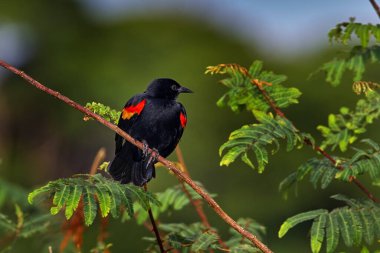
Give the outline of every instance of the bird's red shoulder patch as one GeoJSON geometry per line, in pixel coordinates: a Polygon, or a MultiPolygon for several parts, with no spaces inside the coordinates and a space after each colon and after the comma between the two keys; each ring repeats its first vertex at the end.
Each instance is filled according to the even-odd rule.
{"type": "Polygon", "coordinates": [[[140,115],[140,114],[144,107],[146,103],[146,99],[143,100],[135,105],[131,105],[124,107],[123,111],[122,112],[122,119],[126,120],[127,119],[129,120],[134,114],[140,115]]]}
{"type": "Polygon", "coordinates": [[[180,121],[182,128],[185,128],[187,123],[187,119],[184,113],[181,112],[180,115],[180,121]]]}

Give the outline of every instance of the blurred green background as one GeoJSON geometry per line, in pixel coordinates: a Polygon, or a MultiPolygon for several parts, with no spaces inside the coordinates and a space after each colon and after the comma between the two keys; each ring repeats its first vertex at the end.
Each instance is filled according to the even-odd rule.
{"type": "MultiPolygon", "coordinates": [[[[245,124],[253,122],[253,117],[248,113],[235,114],[226,108],[217,108],[215,102],[226,90],[218,82],[218,76],[205,76],[205,66],[235,62],[247,66],[255,59],[264,60],[264,68],[288,76],[288,86],[295,86],[303,92],[299,105],[292,106],[285,111],[298,127],[321,140],[315,126],[326,123],[328,113],[337,112],[340,106],[353,107],[358,98],[351,90],[350,74],[346,75],[341,86],[334,88],[325,83],[322,73],[308,80],[309,75],[323,63],[347,49],[328,47],[326,32],[338,22],[347,20],[351,16],[358,16],[358,22],[378,21],[369,3],[354,1],[317,1],[310,6],[300,1],[242,1],[157,1],[45,1],[41,0],[29,1],[0,1],[0,58],[16,65],[41,82],[82,104],[97,101],[117,109],[122,107],[129,97],[144,90],[151,80],[158,77],[170,77],[196,92],[190,95],[181,95],[180,100],[187,109],[188,125],[180,144],[192,178],[202,182],[209,191],[217,193],[217,202],[234,218],[250,216],[268,227],[265,241],[274,252],[309,252],[308,226],[299,226],[282,239],[278,239],[277,232],[282,222],[291,215],[314,208],[332,208],[339,204],[328,197],[340,191],[354,197],[362,194],[352,185],[337,183],[323,191],[315,191],[308,182],[300,185],[298,196],[290,195],[289,200],[284,200],[278,190],[278,183],[299,165],[316,154],[307,148],[289,153],[282,151],[270,159],[270,164],[261,176],[240,162],[227,167],[219,167],[218,149],[232,131],[245,124]]],[[[114,133],[94,121],[84,122],[80,113],[28,85],[21,79],[4,71],[0,71],[0,177],[30,189],[54,179],[88,171],[94,156],[100,147],[107,148],[107,159],[112,159],[114,150],[114,133]]],[[[147,231],[133,222],[122,224],[112,219],[109,241],[113,242],[112,252],[142,252],[146,243],[140,238],[149,235],[147,231]]],[[[155,179],[150,184],[151,191],[158,191],[176,183],[176,179],[160,168],[155,179]]],[[[173,213],[172,218],[162,217],[163,221],[193,222],[198,219],[193,209],[189,207],[180,213],[173,213]]],[[[206,206],[211,224],[226,234],[229,228],[206,206]]],[[[36,246],[33,240],[19,241],[13,252],[24,252],[36,246]]],[[[377,66],[369,66],[365,78],[379,81],[377,66]]],[[[92,245],[97,227],[91,227],[85,242],[86,251],[92,245]]],[[[378,131],[373,126],[366,135],[378,141],[378,131]]]]}

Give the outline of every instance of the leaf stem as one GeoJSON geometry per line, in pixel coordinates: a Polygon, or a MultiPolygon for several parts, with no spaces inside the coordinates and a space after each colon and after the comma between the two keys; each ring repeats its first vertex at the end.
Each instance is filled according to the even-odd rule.
{"type": "MultiPolygon", "coordinates": [[[[255,236],[251,233],[242,228],[239,224],[228,215],[211,196],[200,187],[187,175],[175,167],[171,161],[167,160],[160,155],[157,160],[163,164],[181,180],[186,183],[195,190],[224,221],[230,226],[243,236],[249,240],[264,253],[268,253],[273,252],[255,236]]],[[[58,99],[97,121],[115,132],[140,149],[143,150],[144,146],[142,142],[136,140],[121,129],[108,121],[65,96],[60,93],[45,86],[20,70],[12,66],[5,62],[0,60],[0,66],[1,66],[19,76],[38,89],[58,99]]],[[[148,148],[150,152],[154,151],[152,149],[148,148]]]]}

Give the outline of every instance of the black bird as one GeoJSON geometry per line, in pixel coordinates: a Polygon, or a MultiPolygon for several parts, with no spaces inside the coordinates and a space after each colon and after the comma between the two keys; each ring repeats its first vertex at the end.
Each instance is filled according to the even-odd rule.
{"type": "Polygon", "coordinates": [[[174,150],[180,139],[186,126],[187,120],[186,111],[182,104],[176,101],[177,96],[181,93],[193,93],[190,89],[182,86],[172,79],[166,78],[160,78],[152,81],[144,93],[133,96],[126,104],[119,119],[118,126],[133,137],[138,140],[144,143],[145,149],[143,151],[126,141],[120,135],[116,134],[115,139],[116,144],[115,157],[109,167],[109,172],[114,179],[123,183],[132,183],[138,186],[142,186],[155,176],[155,165],[157,153],[166,158],[174,150]],[[156,155],[148,154],[147,149],[148,146],[156,151],[156,155]]]}

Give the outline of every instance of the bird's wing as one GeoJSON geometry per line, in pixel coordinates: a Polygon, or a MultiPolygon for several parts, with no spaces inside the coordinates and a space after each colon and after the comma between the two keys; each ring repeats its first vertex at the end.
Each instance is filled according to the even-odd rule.
{"type": "MultiPolygon", "coordinates": [[[[118,122],[118,127],[128,133],[130,128],[141,113],[143,110],[147,102],[146,97],[144,94],[140,94],[133,97],[129,100],[128,100],[123,109],[118,122]]],[[[117,134],[115,136],[115,141],[116,145],[115,154],[119,153],[125,141],[124,138],[117,134]]]]}
{"type": "Polygon", "coordinates": [[[179,123],[180,121],[179,129],[177,137],[177,144],[182,135],[187,123],[187,116],[186,111],[184,107],[181,103],[177,103],[180,105],[179,116],[179,123]]]}

